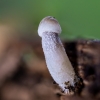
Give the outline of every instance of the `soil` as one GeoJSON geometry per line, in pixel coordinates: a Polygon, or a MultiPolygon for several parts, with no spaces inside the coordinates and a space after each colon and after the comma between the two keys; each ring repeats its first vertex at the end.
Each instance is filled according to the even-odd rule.
{"type": "MultiPolygon", "coordinates": [[[[21,42],[23,41],[14,44],[10,46],[9,51],[8,49],[7,54],[3,59],[2,64],[0,62],[1,67],[0,71],[0,100],[87,100],[85,99],[92,100],[99,100],[100,98],[100,51],[100,41],[94,40],[79,40],[75,41],[67,41],[63,42],[66,52],[74,68],[76,73],[80,78],[82,83],[81,87],[77,86],[77,88],[78,92],[73,95],[69,96],[70,95],[64,95],[61,91],[60,89],[55,83],[51,77],[46,66],[44,56],[41,45],[41,43],[40,41],[36,41],[31,43],[21,42]],[[16,59],[14,59],[13,63],[14,64],[7,62],[7,57],[11,56],[11,54],[12,52],[16,54],[17,53],[17,61],[15,61],[16,59]],[[2,65],[5,65],[7,67],[6,68],[2,70],[2,65]],[[10,70],[8,72],[8,69],[12,69],[10,70]],[[1,73],[2,71],[3,73],[3,74],[1,73]]],[[[16,56],[12,54],[13,58],[16,58],[16,56]]]]}

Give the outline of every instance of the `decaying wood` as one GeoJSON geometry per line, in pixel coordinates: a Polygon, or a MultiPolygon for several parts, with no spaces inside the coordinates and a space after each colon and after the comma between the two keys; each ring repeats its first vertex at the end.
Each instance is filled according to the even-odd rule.
{"type": "MultiPolygon", "coordinates": [[[[94,40],[78,40],[80,41],[68,42],[70,43],[66,42],[68,43],[65,42],[65,48],[67,48],[66,51],[70,57],[70,60],[72,63],[76,72],[79,76],[80,77],[82,78],[84,86],[82,87],[81,88],[81,92],[80,90],[81,96],[90,98],[93,97],[96,99],[96,98],[100,98],[100,41],[94,40]]],[[[70,99],[73,100],[75,99],[70,99]]]]}

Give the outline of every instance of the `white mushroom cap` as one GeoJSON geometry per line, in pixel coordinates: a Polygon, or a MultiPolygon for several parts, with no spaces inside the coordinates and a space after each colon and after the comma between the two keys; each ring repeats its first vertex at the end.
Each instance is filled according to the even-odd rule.
{"type": "Polygon", "coordinates": [[[43,19],[42,20],[39,25],[38,29],[38,33],[41,38],[43,36],[41,35],[45,32],[54,32],[60,34],[62,30],[61,31],[61,27],[57,20],[53,17],[52,16],[48,16],[43,19]]]}

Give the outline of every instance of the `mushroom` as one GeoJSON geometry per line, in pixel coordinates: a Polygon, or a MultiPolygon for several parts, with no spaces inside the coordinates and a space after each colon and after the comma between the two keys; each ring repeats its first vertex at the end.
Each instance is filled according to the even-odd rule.
{"type": "Polygon", "coordinates": [[[60,25],[57,20],[54,17],[48,16],[43,19],[42,20],[39,25],[38,30],[38,34],[41,38],[42,36],[42,46],[45,57],[46,63],[49,71],[51,75],[57,84],[60,86],[64,93],[70,94],[71,93],[75,91],[71,88],[75,88],[75,82],[76,84],[79,80],[79,79],[76,75],[73,67],[72,66],[66,53],[63,45],[59,37],[59,35],[61,32],[62,31],[60,25]]]}

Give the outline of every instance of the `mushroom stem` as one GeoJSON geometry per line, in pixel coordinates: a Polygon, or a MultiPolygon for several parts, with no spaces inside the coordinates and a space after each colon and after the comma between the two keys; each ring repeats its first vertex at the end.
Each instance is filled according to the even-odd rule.
{"type": "Polygon", "coordinates": [[[46,17],[41,21],[38,29],[38,33],[42,38],[42,46],[44,53],[47,66],[49,71],[51,75],[55,81],[62,89],[65,93],[69,93],[73,91],[71,88],[71,87],[75,87],[75,83],[78,82],[78,78],[76,77],[75,72],[69,60],[62,43],[58,35],[59,33],[60,35],[61,29],[61,28],[58,22],[55,18],[49,16],[47,17],[46,17]]]}

